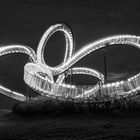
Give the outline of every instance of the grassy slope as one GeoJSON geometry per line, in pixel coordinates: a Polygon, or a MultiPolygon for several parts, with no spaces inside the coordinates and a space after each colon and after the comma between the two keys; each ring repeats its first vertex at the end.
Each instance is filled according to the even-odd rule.
{"type": "Polygon", "coordinates": [[[128,114],[124,113],[108,114],[94,114],[90,115],[60,116],[39,116],[25,117],[17,116],[12,113],[6,112],[1,112],[0,115],[0,139],[24,139],[47,139],[45,138],[52,139],[97,139],[95,140],[101,139],[114,140],[118,140],[140,139],[140,120],[139,122],[140,113],[132,113],[128,114]]]}
{"type": "MultiPolygon", "coordinates": [[[[23,116],[17,115],[12,112],[8,110],[0,110],[0,140],[5,139],[19,139],[26,140],[37,139],[35,140],[42,139],[56,139],[60,140],[65,139],[94,139],[98,140],[102,139],[111,140],[140,140],[140,123],[139,119],[140,115],[140,107],[138,107],[139,103],[137,105],[137,111],[130,111],[125,108],[127,110],[117,110],[113,112],[106,111],[95,113],[96,112],[75,113],[66,112],[66,109],[72,109],[67,106],[65,106],[63,112],[55,113],[50,112],[49,109],[44,113],[44,105],[48,106],[47,108],[53,109],[53,103],[40,100],[39,102],[29,102],[17,105],[24,111],[24,115],[28,111],[30,115],[23,116]],[[33,108],[37,108],[38,109],[32,112],[33,108]],[[35,113],[39,114],[41,115],[35,115],[35,113]],[[42,110],[42,116],[40,110],[42,110]]],[[[68,105],[66,103],[62,105],[68,105]]],[[[121,108],[121,105],[119,104],[121,108]]]]}

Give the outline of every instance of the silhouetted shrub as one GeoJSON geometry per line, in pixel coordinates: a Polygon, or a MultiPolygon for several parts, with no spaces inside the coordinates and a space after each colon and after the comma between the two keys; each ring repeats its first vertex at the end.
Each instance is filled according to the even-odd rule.
{"type": "Polygon", "coordinates": [[[65,99],[61,100],[57,98],[47,98],[49,97],[40,98],[37,100],[28,100],[28,101],[16,104],[13,108],[13,110],[16,114],[25,115],[23,116],[37,115],[44,114],[48,115],[55,114],[63,115],[68,114],[81,114],[86,113],[105,112],[112,112],[117,110],[120,111],[140,111],[140,103],[139,96],[131,96],[126,98],[124,97],[117,99],[105,101],[94,101],[93,103],[91,99],[87,99],[86,101],[82,99],[78,101],[76,101],[73,99],[65,99]]]}

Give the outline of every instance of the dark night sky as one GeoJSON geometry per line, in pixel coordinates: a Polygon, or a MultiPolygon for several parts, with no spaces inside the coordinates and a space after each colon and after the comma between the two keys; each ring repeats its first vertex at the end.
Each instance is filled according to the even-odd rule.
{"type": "MultiPolygon", "coordinates": [[[[35,50],[42,35],[47,28],[53,24],[63,22],[67,24],[71,27],[74,34],[75,43],[76,51],[84,45],[96,39],[109,35],[124,33],[140,35],[140,7],[139,0],[128,1],[100,0],[69,0],[71,1],[61,0],[57,1],[53,0],[23,0],[19,2],[19,0],[11,1],[13,0],[0,0],[0,45],[17,44],[22,44],[30,46],[35,50]]],[[[138,72],[140,68],[139,63],[140,57],[139,53],[136,49],[129,46],[122,47],[122,44],[117,47],[111,47],[107,49],[107,59],[108,77],[110,81],[118,79],[123,79],[138,72]]],[[[25,64],[28,60],[28,57],[24,55],[8,55],[0,58],[0,83],[18,91],[25,91],[25,85],[23,81],[23,68],[25,64]]],[[[63,52],[64,47],[63,42],[64,42],[63,35],[59,33],[55,33],[49,41],[45,50],[45,59],[48,64],[53,65],[57,65],[62,60],[64,51],[63,52]],[[56,49],[58,53],[53,53],[56,49]]],[[[104,73],[103,64],[103,56],[102,51],[97,51],[88,56],[76,65],[81,66],[85,66],[89,67],[94,68],[104,73]]],[[[3,102],[6,102],[10,100],[0,95],[0,108],[4,107],[3,106],[3,102]]],[[[10,102],[9,101],[9,105],[7,102],[6,106],[9,106],[10,102]]]]}

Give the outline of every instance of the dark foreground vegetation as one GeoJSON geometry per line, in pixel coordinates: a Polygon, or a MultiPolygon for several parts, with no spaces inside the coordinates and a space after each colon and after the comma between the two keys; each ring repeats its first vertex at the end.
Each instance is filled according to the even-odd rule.
{"type": "Polygon", "coordinates": [[[131,96],[126,98],[127,97],[120,97],[122,98],[106,101],[100,101],[90,102],[92,101],[87,99],[85,103],[84,99],[77,102],[74,100],[73,99],[69,100],[62,100],[55,98],[56,99],[50,98],[45,97],[43,98],[41,97],[37,100],[29,100],[25,102],[21,103],[17,103],[13,108],[13,112],[17,114],[25,116],[38,115],[46,114],[49,115],[53,115],[80,114],[91,114],[96,112],[97,113],[106,113],[125,112],[139,112],[140,110],[140,96],[139,95],[135,96],[131,96]]]}

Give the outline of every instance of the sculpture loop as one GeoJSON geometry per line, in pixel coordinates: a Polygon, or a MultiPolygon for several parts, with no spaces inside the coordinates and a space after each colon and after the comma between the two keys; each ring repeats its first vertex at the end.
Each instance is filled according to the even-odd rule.
{"type": "MultiPolygon", "coordinates": [[[[106,37],[90,43],[84,46],[76,52],[73,51],[74,45],[73,36],[71,30],[67,25],[63,24],[56,24],[47,29],[43,35],[38,45],[37,54],[29,47],[20,45],[16,45],[4,46],[0,48],[0,56],[13,53],[23,53],[27,54],[32,61],[26,64],[24,68],[24,80],[27,85],[34,90],[39,94],[51,98],[56,98],[65,99],[71,98],[76,100],[80,98],[81,99],[85,100],[89,97],[93,102],[95,98],[102,100],[108,100],[121,97],[119,96],[126,96],[133,95],[138,93],[140,89],[140,73],[123,81],[119,81],[111,83],[104,83],[104,75],[100,72],[96,70],[90,68],[82,67],[75,67],[74,65],[82,59],[94,51],[101,49],[109,45],[118,44],[127,44],[135,47],[139,49],[140,47],[140,36],[130,35],[117,35],[106,37]],[[47,65],[44,59],[44,50],[47,45],[48,39],[57,31],[63,32],[66,40],[65,51],[63,62],[57,66],[53,67],[47,65]],[[89,75],[95,77],[99,79],[98,83],[92,87],[88,89],[81,88],[75,85],[67,84],[65,82],[65,78],[72,73],[73,74],[82,74],[89,75]],[[58,76],[57,81],[54,80],[54,76],[58,76]]],[[[0,93],[17,100],[22,101],[27,101],[28,97],[20,93],[11,90],[0,85],[0,93]]],[[[32,97],[32,99],[38,99],[33,97],[32,97]]]]}

